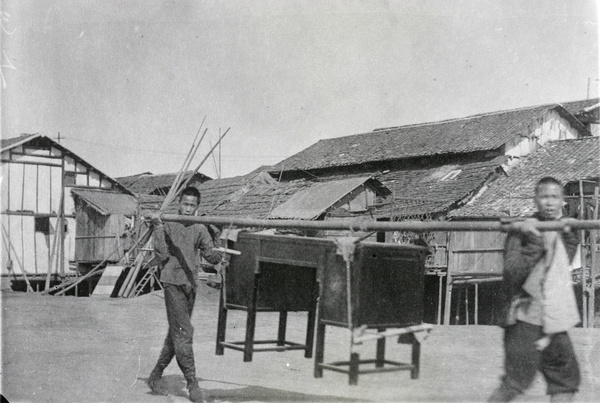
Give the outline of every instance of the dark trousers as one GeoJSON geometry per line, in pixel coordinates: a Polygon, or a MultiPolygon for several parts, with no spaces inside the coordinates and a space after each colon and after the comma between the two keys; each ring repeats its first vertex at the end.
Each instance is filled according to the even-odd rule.
{"type": "Polygon", "coordinates": [[[580,372],[572,344],[567,332],[558,333],[553,335],[550,344],[542,351],[536,350],[535,341],[543,337],[542,327],[519,321],[514,325],[506,327],[504,337],[505,359],[505,373],[501,387],[506,392],[515,396],[524,392],[532,383],[538,369],[541,371],[547,383],[547,394],[552,395],[560,393],[577,393],[580,382],[580,372]]]}
{"type": "Polygon", "coordinates": [[[153,376],[160,377],[173,358],[176,357],[177,362],[189,386],[196,383],[196,377],[193,347],[193,327],[190,320],[192,315],[196,294],[196,289],[188,285],[177,285],[165,283],[163,285],[169,330],[157,363],[153,371],[153,376]]]}

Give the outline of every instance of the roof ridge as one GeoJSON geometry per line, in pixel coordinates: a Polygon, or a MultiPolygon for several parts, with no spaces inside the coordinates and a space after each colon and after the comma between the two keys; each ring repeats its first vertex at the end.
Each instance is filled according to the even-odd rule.
{"type": "Polygon", "coordinates": [[[544,107],[548,107],[559,106],[563,107],[563,105],[559,103],[551,103],[547,104],[543,104],[532,106],[508,109],[499,111],[486,112],[478,114],[466,116],[458,118],[453,118],[435,121],[412,124],[388,127],[375,129],[369,133],[376,132],[388,131],[403,128],[424,127],[422,126],[434,125],[444,123],[463,121],[481,117],[497,115],[507,113],[518,111],[523,111],[531,109],[536,109],[544,107]]]}
{"type": "Polygon", "coordinates": [[[545,107],[549,108],[559,106],[563,108],[565,104],[575,103],[579,102],[592,101],[600,98],[591,98],[593,99],[588,99],[564,102],[558,102],[521,107],[514,108],[497,111],[486,112],[462,117],[445,119],[419,123],[377,128],[370,131],[352,134],[343,136],[320,139],[315,144],[321,142],[366,135],[377,133],[390,131],[398,129],[421,127],[453,122],[458,122],[488,116],[499,115],[501,114],[540,108],[545,107]]]}
{"type": "Polygon", "coordinates": [[[565,142],[586,141],[594,141],[592,140],[598,141],[600,140],[600,136],[585,136],[583,137],[571,139],[565,139],[551,140],[547,141],[550,143],[565,142]]]}

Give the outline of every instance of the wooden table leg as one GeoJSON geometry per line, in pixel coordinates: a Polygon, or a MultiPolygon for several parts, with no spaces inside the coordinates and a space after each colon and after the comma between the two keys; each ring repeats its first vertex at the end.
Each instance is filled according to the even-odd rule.
{"type": "Polygon", "coordinates": [[[308,312],[306,340],[305,345],[306,345],[305,352],[305,358],[311,358],[313,349],[314,341],[315,326],[317,305],[317,297],[319,292],[318,285],[316,285],[314,293],[315,296],[312,304],[308,312]]]}
{"type": "Polygon", "coordinates": [[[413,368],[411,371],[411,379],[418,379],[419,375],[420,365],[420,350],[421,346],[419,340],[412,333],[412,362],[413,368]]]}
{"type": "Polygon", "coordinates": [[[314,377],[317,378],[321,378],[323,375],[323,368],[319,365],[323,363],[324,357],[324,351],[325,335],[326,325],[321,323],[317,323],[316,336],[315,356],[314,377]]]}
{"type": "Polygon", "coordinates": [[[351,353],[350,355],[349,372],[349,384],[352,385],[357,385],[358,383],[359,365],[359,354],[357,353],[351,353]]]}
{"type": "Polygon", "coordinates": [[[246,362],[252,361],[254,339],[256,318],[258,287],[259,281],[257,276],[255,274],[254,278],[254,282],[252,298],[248,307],[247,316],[246,333],[244,351],[244,356],[243,361],[246,362]]]}
{"type": "Polygon", "coordinates": [[[285,344],[286,333],[287,319],[287,311],[280,311],[279,319],[278,334],[277,345],[280,346],[284,346],[285,344]]]}
{"type": "Polygon", "coordinates": [[[217,332],[216,349],[216,355],[224,355],[224,348],[221,343],[225,341],[226,332],[227,314],[227,310],[223,301],[223,297],[222,296],[223,290],[221,290],[221,296],[219,305],[218,322],[217,332]]]}
{"type": "MultiPolygon", "coordinates": [[[[386,342],[385,337],[384,337],[377,339],[376,354],[376,362],[375,366],[378,368],[384,367],[385,355],[385,346],[386,342]]],[[[380,329],[377,331],[381,332],[386,330],[385,329],[380,329]]]]}

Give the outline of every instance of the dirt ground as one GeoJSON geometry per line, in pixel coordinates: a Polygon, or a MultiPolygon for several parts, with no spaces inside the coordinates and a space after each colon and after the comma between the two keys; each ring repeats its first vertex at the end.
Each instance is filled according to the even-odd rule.
{"type": "MultiPolygon", "coordinates": [[[[170,396],[152,396],[144,382],[157,359],[167,328],[164,301],[160,292],[128,300],[45,296],[2,291],[2,394],[11,402],[188,402],[183,376],[174,361],[165,372],[170,396]]],[[[323,402],[362,401],[382,402],[411,401],[484,401],[495,387],[502,372],[502,356],[501,329],[489,326],[467,326],[435,327],[422,347],[420,379],[411,380],[408,371],[360,375],[358,386],[349,386],[347,375],[327,370],[320,379],[313,378],[313,360],[304,358],[302,351],[254,353],[253,362],[243,363],[241,351],[227,350],[223,356],[215,355],[218,291],[201,285],[193,320],[195,327],[194,346],[200,386],[219,402],[291,402],[300,401],[323,402]]],[[[576,401],[600,401],[600,329],[587,330],[579,328],[571,332],[584,380],[576,401]]],[[[325,362],[349,358],[349,332],[344,329],[328,327],[325,348],[325,362]]],[[[277,314],[258,313],[257,338],[276,338],[277,314]]],[[[303,342],[307,314],[294,313],[288,317],[288,340],[303,342]]],[[[242,340],[245,328],[245,313],[230,310],[227,340],[242,340]]],[[[385,357],[408,362],[410,355],[409,347],[389,339],[385,357]]],[[[543,379],[539,376],[533,387],[520,401],[547,401],[543,379]]],[[[361,346],[361,358],[374,357],[375,342],[361,346]]]]}

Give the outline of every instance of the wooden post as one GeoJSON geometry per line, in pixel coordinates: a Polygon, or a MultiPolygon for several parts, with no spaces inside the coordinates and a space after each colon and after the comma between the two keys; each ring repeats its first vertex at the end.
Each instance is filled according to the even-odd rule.
{"type": "Polygon", "coordinates": [[[453,250],[452,243],[454,239],[454,233],[449,233],[447,245],[448,245],[447,249],[448,253],[447,260],[446,283],[446,287],[444,309],[444,318],[443,325],[448,326],[450,325],[451,305],[452,290],[453,286],[451,273],[453,261],[453,250]]]}
{"type": "MultiPolygon", "coordinates": [[[[581,238],[581,247],[580,245],[581,253],[580,252],[581,259],[582,273],[581,277],[582,287],[582,295],[583,327],[588,328],[587,315],[586,286],[586,270],[585,247],[585,230],[580,230],[581,238]]],[[[579,219],[583,221],[585,212],[584,206],[583,181],[579,179],[580,206],[580,215],[579,219]]]]}
{"type": "Polygon", "coordinates": [[[61,281],[64,281],[65,277],[65,271],[64,262],[65,258],[64,237],[65,233],[64,228],[65,223],[64,202],[64,188],[61,191],[61,202],[59,218],[60,224],[60,232],[59,230],[60,238],[60,247],[59,251],[60,255],[59,270],[60,268],[61,281]]]}
{"type": "Polygon", "coordinates": [[[57,222],[55,232],[55,237],[54,239],[50,257],[49,262],[48,270],[46,278],[45,286],[45,290],[50,289],[50,283],[52,272],[52,267],[54,262],[55,256],[57,263],[56,267],[58,272],[60,253],[57,249],[59,238],[63,238],[61,236],[62,230],[58,230],[62,227],[61,218],[64,212],[64,192],[61,192],[61,198],[59,204],[59,211],[57,217],[57,222]]]}
{"type": "MultiPolygon", "coordinates": [[[[595,321],[595,290],[596,284],[595,282],[596,276],[599,270],[598,267],[599,263],[598,254],[598,231],[594,230],[590,230],[590,237],[591,261],[591,268],[590,272],[591,282],[590,292],[588,302],[588,313],[590,317],[588,325],[591,323],[591,327],[594,327],[595,321]]],[[[595,186],[594,193],[594,208],[593,217],[596,221],[599,215],[598,208],[599,208],[600,188],[595,186]]]]}
{"type": "Polygon", "coordinates": [[[474,324],[477,325],[478,325],[478,313],[479,303],[478,299],[479,295],[479,290],[478,288],[479,284],[477,283],[475,283],[475,298],[474,305],[475,303],[474,310],[474,324]]]}
{"type": "Polygon", "coordinates": [[[437,319],[437,323],[435,324],[439,325],[441,324],[442,304],[442,299],[443,293],[442,295],[443,281],[443,277],[440,272],[439,274],[438,272],[438,304],[437,319]]]}

